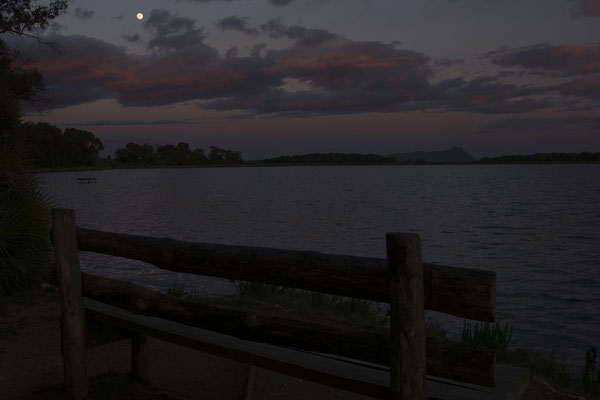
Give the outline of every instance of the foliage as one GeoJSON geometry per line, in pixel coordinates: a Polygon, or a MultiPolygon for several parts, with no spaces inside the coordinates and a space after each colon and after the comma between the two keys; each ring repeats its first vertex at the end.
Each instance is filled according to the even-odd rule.
{"type": "Polygon", "coordinates": [[[596,162],[600,162],[600,152],[592,153],[593,152],[570,153],[559,153],[553,152],[551,153],[538,153],[527,155],[505,155],[489,158],[490,157],[485,157],[477,161],[479,163],[575,163],[596,162]]]}
{"type": "Polygon", "coordinates": [[[288,156],[282,156],[263,160],[263,162],[270,163],[317,164],[370,164],[393,163],[397,163],[396,159],[392,157],[384,157],[376,154],[334,153],[313,153],[311,154],[288,156]]]}
{"type": "Polygon", "coordinates": [[[19,35],[34,36],[31,32],[40,29],[44,29],[48,26],[49,22],[61,14],[66,10],[68,3],[66,0],[53,0],[45,5],[40,5],[37,0],[2,0],[2,8],[0,8],[0,34],[6,33],[19,35]]]}
{"type": "Polygon", "coordinates": [[[359,299],[336,296],[310,291],[252,282],[234,281],[238,298],[243,302],[251,300],[261,302],[282,310],[292,311],[295,315],[339,321],[357,324],[384,327],[387,323],[387,316],[376,302],[359,299]]]}
{"type": "Polygon", "coordinates": [[[507,323],[503,324],[499,322],[491,324],[487,322],[479,323],[470,323],[465,321],[462,328],[461,339],[462,343],[488,347],[495,350],[499,360],[503,360],[508,353],[509,347],[511,343],[513,328],[507,323]]]}
{"type": "Polygon", "coordinates": [[[533,348],[524,348],[517,348],[507,354],[503,361],[512,365],[524,367],[529,369],[532,375],[541,379],[558,389],[570,389],[574,386],[571,374],[567,367],[556,360],[554,355],[547,355],[533,348]]]}
{"type": "Polygon", "coordinates": [[[103,143],[94,134],[90,132],[73,128],[66,128],[63,133],[58,127],[45,123],[24,123],[20,131],[21,135],[28,149],[28,155],[32,165],[36,167],[68,167],[93,166],[98,159],[100,151],[104,149],[103,143]]]}
{"type": "MultiPolygon", "coordinates": [[[[52,20],[65,11],[67,7],[67,1],[53,0],[46,4],[41,4],[36,0],[3,0],[0,10],[0,34],[10,34],[35,38],[41,43],[47,43],[40,39],[38,31],[46,28],[52,20]]],[[[36,95],[44,89],[41,75],[37,69],[30,67],[17,51],[9,48],[4,41],[0,38],[0,84],[8,88],[16,99],[33,101],[36,95]]]]}
{"type": "Polygon", "coordinates": [[[22,289],[50,278],[52,274],[52,255],[49,240],[49,202],[46,196],[38,190],[36,178],[29,171],[23,161],[24,157],[22,148],[17,144],[5,143],[0,145],[0,294],[10,293],[22,289]]]}
{"type": "Polygon", "coordinates": [[[115,153],[115,160],[126,165],[135,166],[184,166],[208,164],[226,164],[239,163],[243,162],[242,153],[238,151],[225,150],[211,145],[209,156],[206,156],[203,149],[199,148],[191,150],[188,143],[180,142],[176,145],[166,145],[158,146],[155,150],[154,146],[147,144],[141,145],[130,142],[123,148],[117,149],[115,153]]]}
{"type": "Polygon", "coordinates": [[[586,351],[586,358],[584,367],[582,373],[582,377],[583,387],[584,393],[588,394],[594,397],[600,398],[600,365],[597,364],[597,356],[595,348],[591,347],[586,351]]]}

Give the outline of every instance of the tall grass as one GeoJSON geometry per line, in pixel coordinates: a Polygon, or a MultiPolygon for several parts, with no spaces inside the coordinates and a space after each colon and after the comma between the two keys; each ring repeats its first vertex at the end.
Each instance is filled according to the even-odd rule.
{"type": "Polygon", "coordinates": [[[482,323],[465,321],[462,326],[461,341],[463,343],[487,347],[496,350],[498,362],[516,366],[528,368],[532,375],[546,382],[561,391],[582,392],[589,398],[600,399],[600,368],[597,364],[596,350],[590,347],[586,354],[585,364],[582,370],[582,379],[579,385],[574,378],[569,368],[557,360],[554,354],[547,354],[530,347],[514,347],[512,341],[512,327],[507,323],[482,323]]]}
{"type": "Polygon", "coordinates": [[[584,393],[588,394],[596,398],[600,398],[600,365],[597,365],[597,356],[595,348],[591,347],[586,351],[586,359],[584,367],[582,371],[582,377],[583,387],[584,393]]]}
{"type": "MultiPolygon", "coordinates": [[[[19,123],[18,107],[2,109],[0,132],[0,294],[8,294],[28,287],[41,281],[52,277],[52,258],[49,240],[49,200],[38,188],[36,177],[28,170],[25,158],[25,150],[18,138],[16,132],[11,132],[19,123]]],[[[12,104],[10,97],[0,90],[0,104],[12,104]]]]}

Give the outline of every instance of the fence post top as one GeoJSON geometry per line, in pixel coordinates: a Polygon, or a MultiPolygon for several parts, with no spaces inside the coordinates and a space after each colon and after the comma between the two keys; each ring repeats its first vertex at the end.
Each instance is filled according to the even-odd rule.
{"type": "Polygon", "coordinates": [[[387,232],[386,235],[386,239],[397,238],[415,239],[420,240],[420,236],[416,233],[402,232],[387,232]]]}

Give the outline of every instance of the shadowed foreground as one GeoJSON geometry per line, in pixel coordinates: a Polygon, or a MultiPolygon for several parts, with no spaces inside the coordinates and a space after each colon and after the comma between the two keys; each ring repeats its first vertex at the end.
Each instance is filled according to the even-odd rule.
{"type": "MultiPolygon", "coordinates": [[[[128,374],[130,366],[130,353],[128,341],[117,343],[93,349],[88,352],[88,366],[90,376],[101,376],[90,381],[90,398],[95,399],[239,399],[244,397],[249,367],[246,365],[149,338],[150,350],[150,385],[139,384],[131,381],[128,374]]],[[[0,300],[0,392],[8,399],[62,399],[64,395],[62,388],[62,360],[60,354],[60,339],[58,293],[51,290],[39,290],[8,298],[0,300]]],[[[368,399],[365,397],[268,371],[257,369],[251,394],[253,399],[368,399]]],[[[572,399],[570,396],[558,394],[544,384],[532,381],[523,399],[527,400],[548,399],[572,399]]]]}

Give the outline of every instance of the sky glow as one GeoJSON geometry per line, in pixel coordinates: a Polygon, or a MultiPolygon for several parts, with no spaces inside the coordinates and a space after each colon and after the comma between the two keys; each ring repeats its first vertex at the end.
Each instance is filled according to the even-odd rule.
{"type": "Polygon", "coordinates": [[[60,54],[39,48],[32,40],[5,38],[35,61],[45,80],[51,100],[44,115],[29,113],[27,119],[90,130],[104,141],[108,154],[129,142],[157,144],[188,142],[193,147],[220,146],[243,151],[245,160],[311,152],[371,152],[384,155],[396,152],[442,149],[460,145],[476,157],[554,151],[600,151],[600,0],[557,0],[535,1],[497,0],[357,0],[198,0],[80,1],[72,1],[67,12],[44,34],[58,45],[60,54]],[[141,12],[144,20],[130,19],[141,12]]]}

